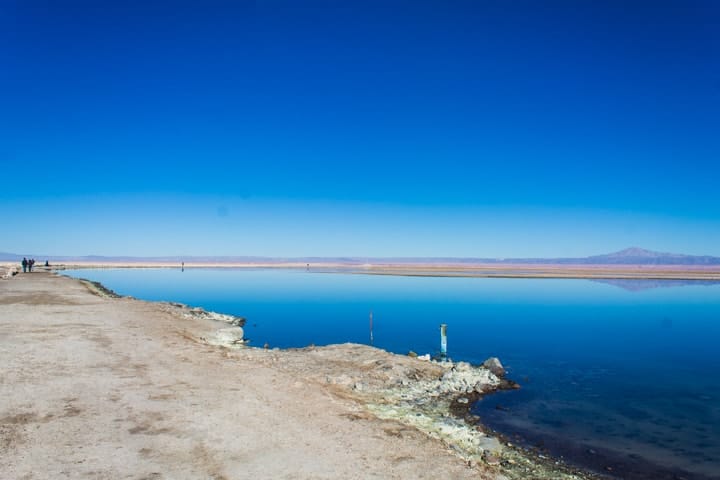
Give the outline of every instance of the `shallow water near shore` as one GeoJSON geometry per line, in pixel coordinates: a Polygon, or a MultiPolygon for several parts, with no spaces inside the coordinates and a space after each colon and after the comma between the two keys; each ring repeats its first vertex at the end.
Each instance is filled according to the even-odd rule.
{"type": "Polygon", "coordinates": [[[409,277],[345,274],[297,270],[201,269],[121,269],[65,271],[69,275],[98,281],[119,294],[150,300],[175,301],[248,318],[244,333],[253,345],[285,348],[351,342],[371,344],[369,313],[373,312],[372,345],[398,353],[438,353],[440,323],[448,324],[448,355],[453,359],[478,363],[490,356],[498,356],[508,368],[509,376],[523,385],[520,391],[488,396],[474,407],[485,423],[524,444],[537,445],[548,452],[608,473],[607,466],[624,478],[646,478],[650,467],[669,472],[667,478],[720,478],[720,353],[720,284],[703,282],[621,281],[409,277]]]}

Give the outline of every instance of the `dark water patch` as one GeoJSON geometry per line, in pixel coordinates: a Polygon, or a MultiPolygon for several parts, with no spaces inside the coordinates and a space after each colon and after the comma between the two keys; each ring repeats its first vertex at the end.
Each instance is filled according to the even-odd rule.
{"type": "MultiPolygon", "coordinates": [[[[679,442],[678,438],[665,436],[662,432],[644,432],[634,431],[624,432],[621,436],[611,434],[617,429],[612,425],[593,425],[594,435],[577,436],[564,434],[568,428],[575,427],[584,420],[569,409],[560,409],[535,420],[526,417],[526,402],[531,401],[535,395],[520,391],[498,392],[479,399],[471,409],[471,413],[480,417],[480,422],[498,435],[505,441],[537,454],[557,458],[568,464],[600,475],[627,480],[719,480],[720,473],[715,469],[718,459],[706,452],[716,446],[711,442],[689,442],[681,447],[674,447],[670,444],[679,442]],[[627,450],[623,439],[636,440],[641,437],[643,444],[659,447],[657,451],[672,452],[691,468],[677,466],[665,456],[657,457],[651,449],[643,453],[627,450]],[[604,438],[607,442],[598,442],[598,437],[604,438]]],[[[592,418],[592,412],[585,412],[585,420],[592,418]]],[[[549,409],[547,403],[543,402],[543,409],[549,409]]]]}

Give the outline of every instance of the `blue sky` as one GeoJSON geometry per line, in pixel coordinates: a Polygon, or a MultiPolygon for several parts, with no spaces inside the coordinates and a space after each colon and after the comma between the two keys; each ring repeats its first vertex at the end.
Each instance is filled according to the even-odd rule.
{"type": "Polygon", "coordinates": [[[394,1],[120,2],[6,0],[0,3],[0,216],[3,220],[0,252],[70,255],[471,256],[481,257],[574,256],[604,253],[633,245],[664,251],[720,255],[720,133],[720,5],[713,1],[545,1],[394,1]]]}

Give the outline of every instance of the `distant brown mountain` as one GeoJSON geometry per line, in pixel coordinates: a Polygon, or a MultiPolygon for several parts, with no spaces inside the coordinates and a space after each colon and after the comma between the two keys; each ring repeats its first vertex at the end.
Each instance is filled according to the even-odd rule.
{"type": "Polygon", "coordinates": [[[373,264],[530,264],[557,265],[671,265],[704,266],[720,265],[720,257],[687,255],[681,254],[657,252],[636,247],[631,247],[617,252],[594,256],[571,258],[505,258],[501,259],[466,257],[338,257],[267,257],[245,256],[173,256],[151,257],[109,256],[55,256],[49,255],[0,253],[0,261],[20,261],[23,257],[34,258],[43,262],[47,259],[51,262],[82,262],[109,263],[124,262],[131,263],[138,262],[190,263],[194,262],[213,263],[261,263],[265,264],[280,263],[336,263],[352,265],[373,264]]]}

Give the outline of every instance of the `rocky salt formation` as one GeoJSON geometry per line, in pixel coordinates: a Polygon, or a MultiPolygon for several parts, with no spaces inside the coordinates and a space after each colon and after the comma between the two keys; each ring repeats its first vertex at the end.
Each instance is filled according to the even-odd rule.
{"type": "Polygon", "coordinates": [[[414,427],[446,443],[470,464],[483,462],[484,456],[496,457],[504,449],[499,441],[452,413],[453,404],[465,405],[467,409],[478,396],[505,387],[504,381],[486,368],[473,366],[465,362],[431,362],[442,369],[441,375],[437,378],[418,381],[405,381],[382,392],[381,401],[369,404],[368,408],[380,418],[392,419],[414,427]]]}
{"type": "Polygon", "coordinates": [[[200,340],[212,345],[230,348],[235,348],[243,346],[248,341],[244,339],[244,331],[242,327],[246,322],[245,318],[205,310],[199,307],[191,307],[181,303],[173,302],[167,302],[164,304],[167,311],[176,315],[180,315],[186,318],[196,319],[209,321],[215,323],[229,324],[230,326],[213,330],[200,337],[200,340]]]}
{"type": "Polygon", "coordinates": [[[464,362],[428,362],[441,368],[443,372],[438,378],[406,379],[380,393],[379,399],[367,404],[369,410],[379,418],[394,420],[413,427],[443,442],[470,465],[482,465],[496,472],[496,479],[517,480],[531,478],[537,479],[582,480],[590,477],[549,458],[544,458],[502,442],[491,433],[486,433],[480,418],[470,413],[470,406],[483,395],[503,389],[520,388],[514,382],[504,379],[505,370],[499,360],[493,357],[477,367],[464,362]]]}
{"type": "Polygon", "coordinates": [[[175,302],[166,302],[165,305],[172,309],[177,309],[177,312],[186,317],[198,318],[204,320],[217,321],[227,323],[237,327],[241,327],[244,326],[246,320],[242,317],[237,317],[232,315],[217,313],[218,312],[207,311],[199,307],[191,307],[181,303],[175,302]]]}
{"type": "Polygon", "coordinates": [[[481,365],[486,368],[492,372],[495,376],[502,378],[505,376],[506,372],[500,361],[497,357],[490,357],[481,365]]]}

